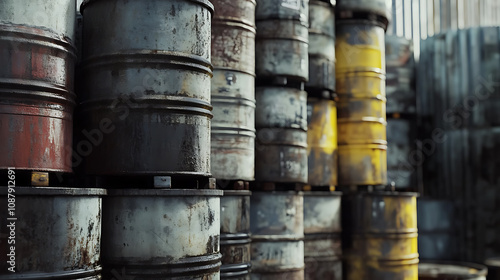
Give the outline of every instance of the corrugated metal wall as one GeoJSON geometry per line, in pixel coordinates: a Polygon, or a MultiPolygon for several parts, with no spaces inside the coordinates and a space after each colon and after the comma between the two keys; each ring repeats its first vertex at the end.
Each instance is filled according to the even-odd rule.
{"type": "MultiPolygon", "coordinates": [[[[500,1],[496,0],[392,0],[393,9],[392,20],[387,33],[396,35],[410,39],[423,39],[448,30],[480,26],[496,26],[500,25],[500,1]]],[[[420,51],[420,44],[419,40],[414,40],[416,57],[418,58],[420,51]]]]}

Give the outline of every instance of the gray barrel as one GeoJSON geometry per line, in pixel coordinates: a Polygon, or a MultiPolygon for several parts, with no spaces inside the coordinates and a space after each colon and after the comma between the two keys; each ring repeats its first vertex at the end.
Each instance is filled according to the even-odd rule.
{"type": "Polygon", "coordinates": [[[256,12],[257,35],[256,48],[256,72],[259,78],[263,80],[272,78],[278,76],[285,77],[295,81],[304,82],[308,80],[308,0],[287,1],[275,0],[258,1],[256,12]]]}
{"type": "Polygon", "coordinates": [[[486,265],[488,269],[487,280],[499,280],[500,278],[500,258],[496,257],[498,258],[490,258],[486,260],[485,261],[485,265],[486,265]]]}
{"type": "Polygon", "coordinates": [[[180,277],[176,279],[219,279],[219,272],[221,264],[220,242],[220,198],[223,192],[219,190],[116,189],[107,191],[109,196],[103,201],[103,209],[102,258],[104,270],[103,274],[106,279],[110,279],[117,273],[124,278],[141,279],[168,279],[180,277]]]}
{"type": "Polygon", "coordinates": [[[211,140],[211,168],[213,176],[218,179],[233,180],[241,179],[250,181],[254,179],[255,121],[255,90],[254,86],[255,72],[255,0],[218,0],[213,2],[216,10],[212,24],[212,61],[214,68],[214,76],[212,80],[211,99],[214,117],[212,121],[211,140]]]}
{"type": "Polygon", "coordinates": [[[251,254],[252,264],[251,280],[284,280],[288,279],[297,280],[304,280],[304,240],[303,197],[302,193],[290,192],[253,192],[251,198],[251,220],[250,224],[252,236],[251,254]]]}
{"type": "Polygon", "coordinates": [[[423,262],[419,264],[418,271],[419,274],[418,279],[421,280],[485,280],[488,273],[487,267],[478,264],[457,262],[458,263],[448,262],[433,262],[431,263],[423,262]]]}
{"type": "Polygon", "coordinates": [[[255,169],[257,181],[291,183],[307,183],[307,177],[308,173],[307,164],[307,92],[291,88],[269,87],[258,87],[256,93],[257,106],[256,113],[256,122],[257,132],[255,169]]]}
{"type": "Polygon", "coordinates": [[[334,8],[331,3],[320,1],[310,1],[309,6],[309,45],[308,49],[309,57],[309,80],[306,84],[307,92],[327,90],[330,91],[335,91],[335,13],[334,8]]]}
{"type": "Polygon", "coordinates": [[[73,123],[73,112],[75,103],[74,84],[74,71],[76,59],[76,51],[74,46],[75,28],[75,0],[60,0],[48,1],[40,0],[26,1],[6,0],[0,2],[0,74],[0,155],[0,169],[11,167],[18,169],[44,171],[71,172],[71,150],[73,123]]]}
{"type": "Polygon", "coordinates": [[[387,107],[387,113],[414,114],[416,113],[416,92],[414,87],[415,67],[413,52],[413,41],[402,37],[386,35],[386,45],[385,49],[386,57],[386,85],[387,107]]]}
{"type": "Polygon", "coordinates": [[[410,188],[416,186],[416,167],[413,160],[413,157],[417,149],[416,145],[414,144],[416,140],[415,121],[408,119],[398,118],[387,118],[387,140],[388,144],[387,157],[387,176],[389,182],[394,182],[397,188],[410,188]]]}
{"type": "Polygon", "coordinates": [[[339,12],[340,18],[365,17],[369,15],[374,15],[379,16],[381,21],[385,24],[385,28],[387,28],[388,23],[391,18],[392,10],[392,0],[337,0],[337,8],[339,12]]]}
{"type": "Polygon", "coordinates": [[[8,215],[7,192],[7,187],[2,186],[0,193],[5,201],[0,210],[1,225],[0,234],[0,248],[3,253],[0,257],[0,279],[52,279],[91,280],[101,279],[100,253],[101,247],[102,197],[107,191],[100,189],[15,187],[14,197],[14,216],[8,215]],[[10,261],[14,261],[15,267],[15,274],[9,271],[10,261]],[[11,246],[15,248],[14,257],[6,255],[11,253],[11,246]],[[14,222],[14,227],[7,227],[14,222]],[[12,235],[15,239],[9,239],[12,235]]]}
{"type": "Polygon", "coordinates": [[[417,211],[419,235],[418,240],[419,254],[421,259],[426,260],[453,260],[457,259],[458,252],[457,247],[458,247],[455,223],[455,209],[452,201],[421,198],[417,200],[417,211]]]}
{"type": "Polygon", "coordinates": [[[305,268],[305,280],[325,279],[338,280],[342,280],[342,255],[341,232],[341,192],[304,192],[304,229],[305,237],[304,246],[305,268]]]}
{"type": "Polygon", "coordinates": [[[224,190],[224,195],[221,199],[221,229],[220,244],[222,256],[221,279],[246,280],[250,280],[250,269],[251,265],[250,254],[250,200],[251,192],[242,190],[235,191],[229,190],[224,190]]]}
{"type": "Polygon", "coordinates": [[[183,0],[163,1],[159,0],[137,1],[120,0],[108,1],[87,0],[82,6],[84,43],[82,72],[84,76],[79,117],[83,130],[100,132],[100,137],[94,136],[94,144],[90,152],[85,152],[86,160],[85,171],[89,174],[101,175],[142,174],[194,175],[210,176],[210,122],[211,116],[210,87],[212,72],[211,59],[211,24],[213,5],[207,0],[183,0]]]}

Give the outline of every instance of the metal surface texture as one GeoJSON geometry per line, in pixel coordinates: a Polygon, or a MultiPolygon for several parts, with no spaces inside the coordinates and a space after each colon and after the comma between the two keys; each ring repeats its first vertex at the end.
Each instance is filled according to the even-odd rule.
{"type": "MultiPolygon", "coordinates": [[[[102,208],[102,196],[106,194],[106,190],[98,189],[70,188],[28,187],[15,186],[15,221],[8,221],[7,203],[0,211],[1,222],[0,239],[0,250],[7,253],[0,255],[0,279],[54,279],[89,280],[100,279],[101,267],[100,263],[102,208]],[[8,255],[11,246],[15,246],[15,274],[6,269],[11,266],[8,262],[12,260],[8,255]],[[12,235],[12,227],[7,226],[14,224],[15,245],[7,238],[12,235]]],[[[7,187],[1,187],[0,193],[7,201],[7,187]]]]}
{"type": "Polygon", "coordinates": [[[386,80],[387,109],[387,113],[416,114],[416,94],[414,80],[416,67],[413,55],[413,42],[407,39],[395,36],[386,36],[386,65],[387,69],[386,80]]]}
{"type": "Polygon", "coordinates": [[[304,25],[307,26],[309,14],[309,0],[257,0],[256,19],[258,21],[272,19],[283,19],[294,20],[300,22],[304,25]]]}
{"type": "Polygon", "coordinates": [[[309,6],[309,44],[308,48],[309,58],[309,81],[305,84],[308,92],[322,90],[335,91],[335,13],[334,8],[330,3],[319,1],[310,1],[309,6]]]}
{"type": "Polygon", "coordinates": [[[457,245],[455,208],[452,201],[432,199],[420,198],[417,201],[417,207],[418,225],[419,233],[418,242],[420,259],[425,260],[456,260],[458,255],[457,245]]]}
{"type": "Polygon", "coordinates": [[[338,182],[337,177],[338,161],[337,138],[337,111],[335,102],[331,100],[323,100],[315,98],[308,98],[308,130],[307,134],[308,172],[308,184],[312,186],[336,186],[338,182]]]}
{"type": "Polygon", "coordinates": [[[224,195],[221,199],[221,225],[220,248],[222,256],[221,279],[239,279],[243,280],[250,279],[250,269],[251,265],[250,252],[250,201],[251,191],[231,191],[225,190],[224,195]]]}
{"type": "Polygon", "coordinates": [[[252,280],[269,280],[273,279],[280,280],[304,280],[304,240],[303,194],[299,192],[253,192],[251,198],[251,208],[250,224],[252,236],[252,251],[251,255],[252,261],[252,280]]]}
{"type": "Polygon", "coordinates": [[[343,186],[356,185],[375,185],[386,184],[387,180],[387,145],[339,145],[339,169],[338,177],[339,185],[343,186]]]}
{"type": "Polygon", "coordinates": [[[86,0],[81,8],[84,19],[83,35],[85,39],[82,71],[84,77],[79,116],[82,127],[87,130],[100,129],[104,120],[108,127],[98,145],[94,145],[92,150],[86,158],[85,171],[89,174],[100,175],[145,174],[210,176],[210,120],[212,116],[210,101],[210,79],[212,75],[211,56],[211,24],[213,5],[205,0],[184,0],[163,1],[159,0],[137,1],[118,0],[114,1],[86,0]]]}
{"type": "Polygon", "coordinates": [[[308,41],[308,24],[293,20],[275,19],[268,19],[257,21],[257,28],[256,51],[255,55],[256,63],[256,73],[259,79],[270,79],[277,76],[284,77],[296,82],[306,82],[309,76],[308,41]]]}
{"type": "Polygon", "coordinates": [[[216,10],[212,26],[212,63],[214,67],[214,76],[212,81],[211,96],[214,117],[212,121],[211,140],[211,166],[212,174],[216,179],[235,180],[241,179],[250,181],[254,179],[255,143],[255,90],[254,86],[255,70],[255,1],[242,0],[238,1],[219,0],[213,2],[216,10]]]}
{"type": "Polygon", "coordinates": [[[387,161],[387,173],[388,181],[395,183],[396,188],[408,188],[416,186],[416,174],[415,167],[410,164],[411,158],[417,148],[415,144],[416,138],[416,122],[414,119],[392,118],[387,118],[387,140],[388,144],[387,161]]]}
{"type": "Polygon", "coordinates": [[[302,130],[294,129],[270,128],[258,129],[256,145],[256,158],[255,167],[256,181],[263,182],[286,183],[307,183],[308,179],[308,166],[307,143],[307,132],[302,130]]]}
{"type": "Polygon", "coordinates": [[[116,272],[125,277],[136,279],[196,279],[203,280],[220,278],[219,271],[221,264],[220,243],[220,198],[224,192],[220,190],[191,190],[125,189],[108,190],[108,195],[103,201],[103,222],[102,247],[103,276],[110,280],[116,272]]]}
{"type": "Polygon", "coordinates": [[[278,87],[257,87],[256,92],[257,107],[256,112],[256,128],[290,128],[307,130],[307,92],[292,88],[278,87]]]}
{"type": "Polygon", "coordinates": [[[61,0],[48,2],[39,0],[22,3],[18,1],[7,0],[0,3],[0,73],[0,153],[4,156],[0,157],[0,169],[11,167],[27,170],[71,172],[71,149],[73,124],[72,119],[74,105],[74,70],[76,59],[76,51],[74,45],[75,21],[74,0],[61,0]]]}
{"type": "Polygon", "coordinates": [[[361,193],[344,195],[342,202],[342,222],[343,234],[344,264],[346,279],[350,280],[360,279],[387,280],[391,279],[406,280],[416,280],[418,276],[417,223],[416,193],[378,192],[361,193]]]}
{"type": "Polygon", "coordinates": [[[419,274],[418,279],[421,280],[460,280],[464,279],[471,280],[485,280],[488,273],[487,267],[482,265],[470,263],[463,263],[459,262],[455,263],[451,262],[424,262],[419,264],[418,271],[419,274]]]}
{"type": "Polygon", "coordinates": [[[380,20],[384,25],[386,29],[389,21],[390,21],[392,13],[392,0],[337,0],[337,8],[341,18],[362,17],[366,17],[366,15],[375,15],[381,17],[380,20]]]}
{"type": "Polygon", "coordinates": [[[490,280],[496,280],[500,279],[500,258],[487,258],[484,263],[487,267],[488,271],[487,278],[485,279],[490,280]]]}
{"type": "Polygon", "coordinates": [[[323,279],[342,280],[342,256],[341,233],[341,192],[304,192],[304,231],[305,237],[304,246],[305,268],[305,279],[313,280],[318,279],[323,279]]]}

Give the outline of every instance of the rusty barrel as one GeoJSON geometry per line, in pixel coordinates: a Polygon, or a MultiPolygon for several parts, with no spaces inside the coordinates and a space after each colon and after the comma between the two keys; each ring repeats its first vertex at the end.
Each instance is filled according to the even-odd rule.
{"type": "Polygon", "coordinates": [[[307,183],[308,170],[307,169],[307,93],[298,89],[282,87],[258,87],[256,91],[256,98],[257,102],[256,115],[257,138],[256,145],[256,160],[255,164],[256,176],[256,181],[267,182],[296,183],[307,183]]]}
{"type": "Polygon", "coordinates": [[[498,258],[490,258],[486,259],[484,263],[487,267],[488,271],[487,278],[489,280],[499,280],[500,278],[500,258],[496,257],[498,258]]]}
{"type": "Polygon", "coordinates": [[[82,69],[83,83],[79,119],[83,129],[81,136],[91,141],[91,149],[82,150],[81,156],[86,157],[85,170],[87,174],[102,175],[152,175],[156,174],[210,176],[210,127],[211,118],[210,89],[212,73],[211,59],[211,23],[213,6],[208,0],[182,0],[164,1],[158,0],[136,1],[119,0],[107,1],[87,0],[81,6],[84,22],[83,30],[84,42],[82,69]]]}
{"type": "Polygon", "coordinates": [[[339,17],[340,19],[349,18],[370,18],[374,16],[377,20],[383,24],[386,30],[388,24],[391,19],[392,9],[392,0],[337,0],[337,6],[339,17]]]}
{"type": "Polygon", "coordinates": [[[283,77],[298,82],[304,82],[308,80],[309,73],[308,66],[308,8],[309,0],[290,1],[270,0],[259,2],[256,9],[256,24],[257,28],[256,49],[255,60],[256,58],[256,71],[258,78],[262,80],[271,79],[278,76],[283,77]]]}
{"type": "Polygon", "coordinates": [[[252,268],[252,272],[251,279],[256,280],[304,280],[304,228],[303,205],[303,194],[300,192],[293,192],[253,192],[251,198],[250,213],[250,225],[252,236],[251,252],[252,268]]]}
{"type": "Polygon", "coordinates": [[[254,86],[255,76],[255,10],[256,2],[252,0],[241,0],[237,1],[225,0],[212,1],[216,10],[212,24],[212,62],[214,69],[211,92],[211,100],[213,107],[213,115],[211,135],[211,166],[212,174],[216,179],[235,180],[240,179],[250,181],[254,179],[255,141],[255,90],[254,86]]]}
{"type": "Polygon", "coordinates": [[[308,165],[308,184],[312,186],[336,186],[338,182],[337,179],[338,158],[337,141],[337,110],[335,101],[331,100],[326,100],[309,97],[307,111],[308,123],[307,139],[308,165]]]}
{"type": "Polygon", "coordinates": [[[222,190],[152,189],[114,189],[108,191],[108,195],[103,201],[102,257],[104,279],[110,279],[117,274],[126,279],[204,279],[219,279],[219,272],[221,264],[220,243],[220,198],[222,194],[222,190]]]}
{"type": "Polygon", "coordinates": [[[414,81],[415,73],[415,64],[413,54],[413,41],[405,38],[391,35],[387,35],[386,38],[386,46],[385,50],[386,54],[386,65],[387,69],[386,80],[387,108],[387,113],[416,114],[416,94],[414,81]]]}
{"type": "Polygon", "coordinates": [[[347,280],[368,279],[379,280],[416,280],[418,276],[418,260],[417,240],[418,236],[417,229],[417,222],[416,193],[380,192],[361,192],[357,193],[344,195],[342,202],[342,217],[344,260],[344,272],[347,280]]]}
{"type": "Polygon", "coordinates": [[[336,28],[336,85],[339,98],[338,104],[339,185],[377,185],[386,184],[387,180],[386,102],[385,93],[385,44],[383,27],[375,21],[356,19],[338,21],[336,28]]]}
{"type": "Polygon", "coordinates": [[[251,265],[250,254],[250,200],[251,192],[243,190],[224,190],[224,195],[221,199],[221,224],[220,247],[222,256],[221,279],[246,280],[250,280],[250,269],[251,265]]]}
{"type": "Polygon", "coordinates": [[[487,267],[482,265],[472,263],[454,262],[424,262],[419,264],[418,269],[418,280],[485,280],[488,273],[487,267]]]}
{"type": "Polygon", "coordinates": [[[309,2],[309,45],[308,49],[309,57],[309,81],[305,84],[308,92],[321,90],[335,91],[335,13],[333,5],[329,2],[317,1],[314,0],[309,2]]]}
{"type": "Polygon", "coordinates": [[[305,237],[304,246],[305,268],[305,279],[309,280],[321,279],[342,280],[342,253],[341,230],[341,192],[304,192],[304,231],[305,237]]]}
{"type": "Polygon", "coordinates": [[[73,112],[75,103],[74,84],[74,69],[76,61],[76,51],[74,46],[75,26],[75,0],[62,0],[50,1],[36,0],[26,3],[14,0],[7,0],[0,3],[0,73],[0,155],[0,169],[11,167],[28,170],[64,172],[71,172],[71,151],[73,124],[73,112]]]}
{"type": "Polygon", "coordinates": [[[107,192],[103,189],[30,187],[15,187],[8,205],[8,190],[6,186],[1,188],[0,193],[5,202],[0,210],[1,223],[0,238],[0,249],[3,253],[0,257],[0,279],[49,279],[94,280],[101,279],[100,253],[101,249],[102,197],[107,192]],[[15,274],[8,270],[12,266],[10,262],[15,265],[15,274]],[[8,207],[14,209],[14,217],[8,212],[8,207]]]}

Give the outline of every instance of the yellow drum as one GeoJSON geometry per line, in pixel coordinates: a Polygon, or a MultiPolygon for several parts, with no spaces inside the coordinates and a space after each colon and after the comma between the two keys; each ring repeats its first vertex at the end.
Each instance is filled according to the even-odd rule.
{"type": "Polygon", "coordinates": [[[339,185],[343,186],[358,185],[383,185],[387,183],[387,145],[366,144],[364,145],[339,145],[338,149],[339,153],[339,173],[338,177],[339,185]]]}
{"type": "Polygon", "coordinates": [[[366,279],[379,280],[416,280],[418,276],[417,220],[416,209],[416,193],[378,192],[372,193],[361,193],[343,196],[343,230],[349,232],[347,240],[343,240],[346,245],[345,256],[346,274],[348,280],[366,279]]]}
{"type": "Polygon", "coordinates": [[[330,100],[325,100],[314,98],[308,98],[308,129],[307,138],[308,146],[307,150],[308,154],[308,184],[312,186],[333,186],[337,185],[337,113],[335,101],[330,100]]]}
{"type": "Polygon", "coordinates": [[[336,73],[361,72],[373,72],[381,74],[385,74],[385,32],[382,26],[373,21],[363,20],[343,20],[337,22],[336,29],[336,73]]]}
{"type": "Polygon", "coordinates": [[[336,80],[337,94],[340,96],[359,98],[371,97],[376,98],[385,98],[386,94],[386,78],[385,74],[381,74],[376,72],[352,72],[348,73],[336,73],[336,80]]]}

